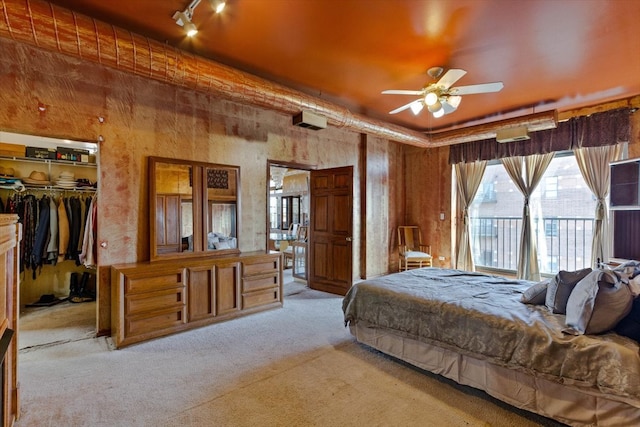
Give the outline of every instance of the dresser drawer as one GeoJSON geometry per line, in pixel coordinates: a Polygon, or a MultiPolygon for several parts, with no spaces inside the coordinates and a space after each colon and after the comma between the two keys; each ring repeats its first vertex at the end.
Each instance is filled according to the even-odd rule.
{"type": "Polygon", "coordinates": [[[272,288],[277,288],[279,284],[278,281],[278,274],[276,274],[251,277],[244,277],[242,281],[242,291],[243,293],[265,289],[272,288]]]}
{"type": "Polygon", "coordinates": [[[133,316],[128,316],[125,320],[125,335],[126,339],[131,339],[137,336],[147,334],[151,336],[158,336],[165,335],[166,331],[186,323],[186,311],[185,306],[180,306],[149,313],[133,316]]]}
{"type": "Polygon", "coordinates": [[[276,303],[280,301],[279,292],[279,288],[273,288],[271,289],[264,289],[266,290],[252,292],[242,295],[242,308],[244,309],[261,306],[272,303],[276,303]]]}
{"type": "Polygon", "coordinates": [[[280,259],[279,257],[275,258],[272,257],[268,259],[258,260],[254,260],[250,262],[243,262],[243,269],[242,273],[244,277],[245,276],[257,275],[279,271],[279,263],[280,259]]]}
{"type": "Polygon", "coordinates": [[[184,293],[184,287],[174,289],[170,289],[140,294],[133,294],[125,296],[125,313],[128,315],[133,315],[163,309],[168,307],[181,306],[185,306],[184,293]]]}
{"type": "Polygon", "coordinates": [[[181,268],[173,271],[149,273],[133,274],[127,276],[124,285],[124,294],[147,292],[171,288],[181,287],[185,285],[185,269],[181,268]]]}

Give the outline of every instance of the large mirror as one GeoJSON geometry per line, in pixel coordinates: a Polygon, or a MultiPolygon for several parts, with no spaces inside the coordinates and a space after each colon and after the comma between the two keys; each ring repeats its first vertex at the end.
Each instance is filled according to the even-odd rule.
{"type": "Polygon", "coordinates": [[[151,260],[209,255],[218,255],[238,253],[239,176],[239,167],[156,157],[149,157],[150,205],[150,224],[151,260]]]}

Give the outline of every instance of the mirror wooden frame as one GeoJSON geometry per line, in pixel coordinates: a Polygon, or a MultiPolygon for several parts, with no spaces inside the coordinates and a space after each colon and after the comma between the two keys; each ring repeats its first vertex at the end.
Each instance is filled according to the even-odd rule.
{"type": "Polygon", "coordinates": [[[217,164],[152,156],[148,158],[150,243],[150,261],[240,254],[238,243],[239,239],[240,199],[240,166],[217,164]],[[191,236],[185,236],[185,223],[183,219],[184,206],[191,204],[191,236]],[[213,222],[224,223],[228,235],[212,230],[213,222]],[[228,216],[222,220],[213,216],[214,207],[228,216]]]}

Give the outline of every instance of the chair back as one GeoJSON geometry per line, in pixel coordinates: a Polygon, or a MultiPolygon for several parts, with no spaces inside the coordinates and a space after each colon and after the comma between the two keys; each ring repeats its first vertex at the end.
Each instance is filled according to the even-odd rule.
{"type": "Polygon", "coordinates": [[[419,227],[415,226],[398,226],[398,242],[399,248],[401,252],[408,251],[419,250],[422,243],[421,235],[419,227]]]}
{"type": "Polygon", "coordinates": [[[299,226],[297,232],[297,241],[307,241],[308,226],[299,226]]]}

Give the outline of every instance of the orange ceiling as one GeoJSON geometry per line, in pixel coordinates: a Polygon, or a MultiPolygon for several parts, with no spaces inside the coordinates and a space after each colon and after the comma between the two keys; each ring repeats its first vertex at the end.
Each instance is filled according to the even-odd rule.
{"type": "Polygon", "coordinates": [[[174,12],[185,9],[189,0],[53,0],[56,4],[279,83],[348,108],[353,112],[421,131],[431,131],[469,125],[553,109],[562,111],[640,95],[640,0],[338,0],[229,0],[222,15],[214,15],[208,0],[202,0],[195,10],[193,20],[200,30],[191,40],[172,19],[174,12]],[[419,89],[432,81],[425,71],[434,66],[463,69],[468,72],[456,85],[503,81],[504,89],[498,93],[465,95],[458,110],[435,120],[426,110],[415,117],[409,109],[392,116],[387,112],[411,101],[414,97],[380,94],[385,89],[419,89]]]}

